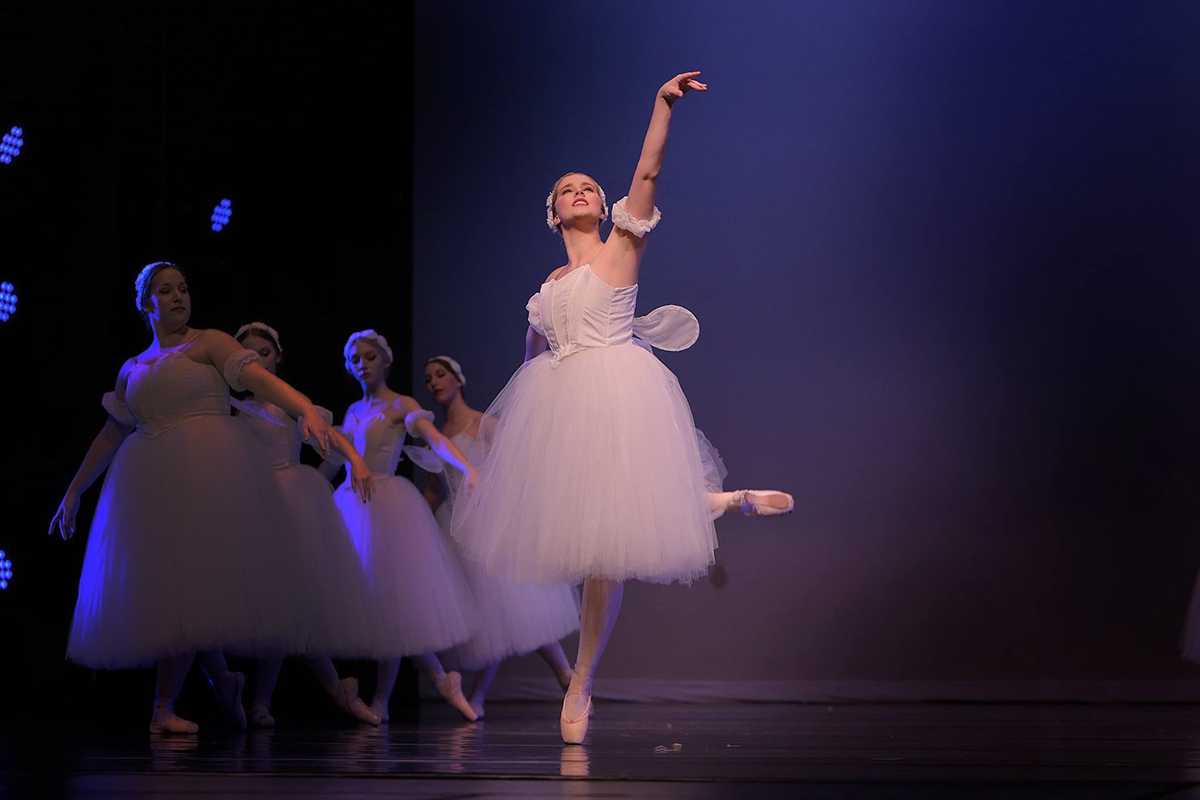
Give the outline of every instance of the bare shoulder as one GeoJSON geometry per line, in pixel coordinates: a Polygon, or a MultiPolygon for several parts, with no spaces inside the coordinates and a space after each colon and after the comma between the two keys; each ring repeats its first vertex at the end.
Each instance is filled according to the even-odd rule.
{"type": "Polygon", "coordinates": [[[555,280],[560,277],[564,270],[566,270],[569,265],[564,265],[557,268],[550,273],[546,278],[544,282],[549,282],[555,280]]]}
{"type": "Polygon", "coordinates": [[[394,398],[391,399],[387,407],[387,414],[391,422],[398,424],[403,424],[407,416],[415,411],[421,410],[420,404],[412,397],[398,393],[394,398]]]}

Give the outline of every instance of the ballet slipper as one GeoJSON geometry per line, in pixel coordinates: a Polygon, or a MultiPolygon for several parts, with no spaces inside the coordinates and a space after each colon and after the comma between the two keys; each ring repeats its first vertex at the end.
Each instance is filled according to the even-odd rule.
{"type": "Polygon", "coordinates": [[[560,719],[560,731],[562,739],[565,744],[582,744],[586,735],[592,711],[592,702],[590,697],[582,692],[570,692],[565,696],[560,719]],[[588,700],[581,714],[568,716],[567,705],[572,697],[583,697],[588,700]]]}
{"type": "Polygon", "coordinates": [[[247,730],[247,718],[245,710],[242,704],[242,694],[244,689],[245,679],[244,673],[229,671],[222,676],[209,682],[217,696],[218,702],[230,724],[240,730],[247,730]]]}
{"type": "Polygon", "coordinates": [[[794,499],[792,495],[774,490],[747,490],[743,489],[734,493],[737,506],[742,514],[749,517],[760,517],[790,514],[794,508],[794,499]]]}
{"type": "Polygon", "coordinates": [[[433,681],[439,693],[446,702],[461,712],[468,720],[477,721],[476,713],[463,694],[461,688],[461,674],[455,671],[450,671],[434,677],[433,681]]]}
{"type": "Polygon", "coordinates": [[[470,707],[474,712],[476,721],[484,719],[485,715],[484,706],[484,701],[481,699],[472,698],[469,702],[470,707]]]}
{"type": "Polygon", "coordinates": [[[175,714],[172,706],[167,704],[156,704],[152,713],[152,717],[149,729],[151,733],[186,734],[198,734],[198,725],[175,714]]]}
{"type": "Polygon", "coordinates": [[[349,715],[364,723],[376,726],[380,725],[385,720],[383,716],[367,706],[360,698],[358,694],[358,683],[356,678],[343,678],[339,683],[336,695],[333,699],[336,705],[349,715]]]}
{"type": "Polygon", "coordinates": [[[271,715],[267,706],[262,704],[253,704],[250,709],[249,716],[249,721],[252,726],[265,728],[274,727],[275,723],[275,718],[271,715]]]}

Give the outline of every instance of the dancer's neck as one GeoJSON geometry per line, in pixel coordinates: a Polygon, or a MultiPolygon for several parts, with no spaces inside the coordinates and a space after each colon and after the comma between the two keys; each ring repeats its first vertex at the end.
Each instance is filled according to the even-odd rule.
{"type": "Polygon", "coordinates": [[[586,231],[564,228],[563,237],[568,259],[566,272],[572,271],[591,262],[603,247],[604,243],[600,237],[598,229],[594,228],[586,231]]]}
{"type": "Polygon", "coordinates": [[[446,428],[457,432],[468,427],[471,419],[477,412],[468,405],[462,397],[461,393],[456,393],[454,397],[449,404],[443,407],[446,415],[446,428]]]}

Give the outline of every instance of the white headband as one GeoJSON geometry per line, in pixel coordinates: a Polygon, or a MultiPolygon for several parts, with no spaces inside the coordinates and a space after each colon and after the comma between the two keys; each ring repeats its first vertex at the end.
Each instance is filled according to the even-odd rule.
{"type": "MultiPolygon", "coordinates": [[[[546,221],[549,228],[557,234],[561,235],[560,229],[554,222],[554,197],[558,182],[555,183],[547,197],[546,202],[546,221]]],[[[605,192],[597,182],[596,186],[600,195],[602,206],[602,214],[601,219],[605,219],[607,214],[607,204],[605,192]]]]}
{"type": "Polygon", "coordinates": [[[389,363],[394,363],[393,353],[387,342],[386,338],[371,328],[351,334],[344,347],[343,352],[347,370],[352,372],[350,358],[355,344],[362,339],[370,342],[384,353],[389,363]]]}
{"type": "Polygon", "coordinates": [[[459,382],[461,386],[465,387],[466,383],[462,368],[456,360],[448,356],[440,355],[427,360],[427,364],[435,362],[443,362],[449,365],[453,373],[459,382]]]}
{"type": "Polygon", "coordinates": [[[162,261],[158,261],[146,265],[140,272],[135,280],[135,304],[138,311],[143,311],[144,295],[149,286],[150,278],[156,267],[176,267],[172,262],[162,261]]]}
{"type": "Polygon", "coordinates": [[[265,323],[259,322],[251,322],[240,327],[235,334],[234,338],[241,342],[244,334],[248,334],[254,330],[260,330],[269,334],[276,349],[279,355],[282,356],[282,349],[279,335],[275,329],[265,323]]]}

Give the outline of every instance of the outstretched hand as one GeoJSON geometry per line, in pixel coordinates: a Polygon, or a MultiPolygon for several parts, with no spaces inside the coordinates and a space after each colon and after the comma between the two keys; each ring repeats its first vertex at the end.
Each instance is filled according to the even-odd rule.
{"type": "Polygon", "coordinates": [[[324,459],[330,455],[332,433],[331,428],[315,410],[300,417],[300,429],[303,441],[307,443],[312,438],[316,439],[314,446],[324,459]]]}
{"type": "Polygon", "coordinates": [[[707,85],[694,79],[702,73],[699,71],[680,73],[664,84],[659,91],[659,96],[666,100],[667,104],[671,105],[689,91],[707,91],[707,85]]]}
{"type": "Polygon", "coordinates": [[[52,536],[57,529],[63,540],[68,540],[72,538],[75,532],[76,518],[79,506],[79,499],[74,493],[69,491],[64,497],[51,522],[48,534],[52,536]]]}

